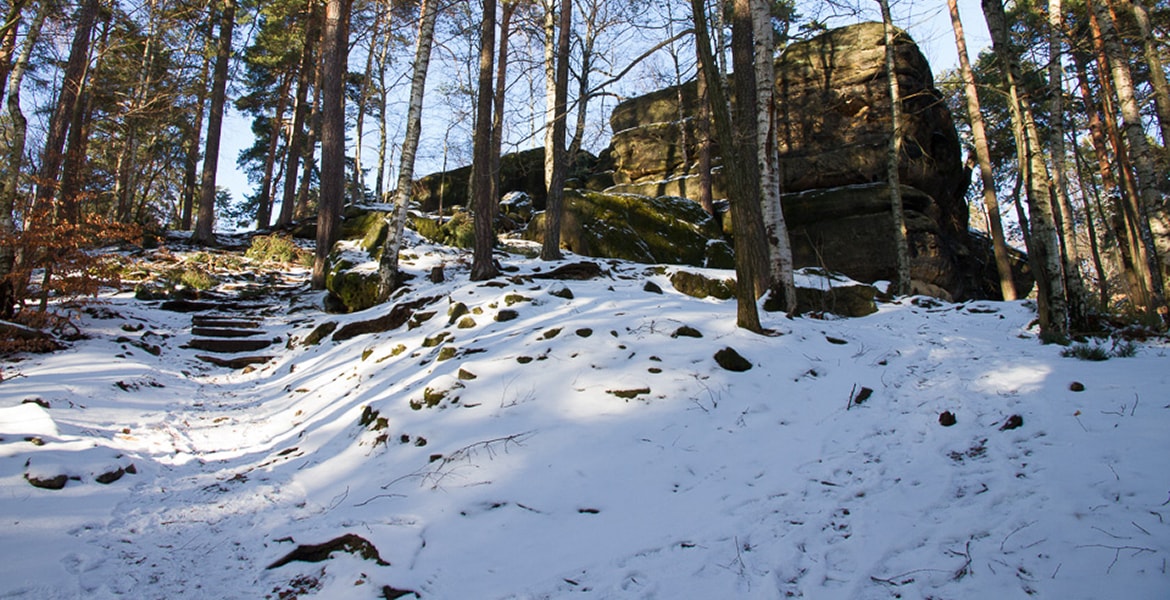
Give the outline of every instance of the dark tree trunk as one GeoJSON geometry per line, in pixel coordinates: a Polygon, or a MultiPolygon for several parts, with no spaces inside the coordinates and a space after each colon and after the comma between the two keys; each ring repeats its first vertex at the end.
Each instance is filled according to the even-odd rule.
{"type": "Polygon", "coordinates": [[[564,188],[568,166],[565,146],[567,134],[567,103],[568,69],[570,46],[569,42],[572,23],[572,0],[562,0],[559,24],[554,100],[554,118],[551,142],[553,157],[552,171],[547,194],[546,215],[541,256],[541,260],[558,260],[562,258],[560,250],[560,232],[563,210],[564,188]]]}
{"type": "MultiPolygon", "coordinates": [[[[211,65],[210,57],[204,52],[200,78],[196,84],[198,88],[193,122],[185,132],[186,140],[184,163],[184,175],[180,213],[180,229],[186,231],[192,228],[195,195],[199,189],[198,174],[199,160],[201,156],[200,148],[207,97],[207,88],[209,72],[211,65]]],[[[213,21],[210,15],[206,22],[207,37],[210,38],[213,21]]]]}
{"type": "Polygon", "coordinates": [[[292,222],[297,198],[297,180],[302,156],[306,153],[307,137],[305,130],[305,123],[311,108],[308,103],[308,90],[313,81],[317,63],[314,49],[319,36],[319,13],[316,0],[308,0],[307,23],[301,65],[297,79],[296,97],[293,120],[287,152],[281,208],[277,222],[277,226],[285,226],[292,222]]]}
{"type": "Polygon", "coordinates": [[[257,230],[265,230],[269,227],[273,205],[273,198],[274,180],[273,175],[278,157],[278,149],[281,131],[283,130],[284,116],[292,75],[288,74],[284,78],[279,90],[264,167],[264,172],[259,193],[257,216],[257,230]]]}
{"type": "Polygon", "coordinates": [[[495,175],[492,171],[491,156],[494,58],[495,48],[496,0],[483,0],[483,12],[481,28],[481,40],[476,111],[476,123],[473,144],[473,159],[471,189],[475,237],[471,275],[473,281],[489,279],[499,274],[493,258],[495,239],[493,223],[496,202],[493,195],[495,175]]]}
{"type": "Polygon", "coordinates": [[[345,196],[345,125],[344,92],[351,0],[329,0],[326,7],[323,54],[322,103],[322,119],[321,130],[322,148],[320,194],[318,203],[317,238],[316,254],[311,281],[313,289],[324,289],[326,276],[326,260],[337,238],[345,196]]]}
{"type": "MultiPolygon", "coordinates": [[[[764,247],[758,195],[752,195],[753,185],[759,185],[754,175],[755,161],[743,156],[741,149],[756,147],[752,140],[745,141],[737,136],[737,128],[733,123],[729,104],[720,81],[712,49],[703,0],[691,0],[697,49],[707,85],[716,137],[722,150],[724,176],[730,197],[732,221],[735,232],[736,269],[737,326],[753,331],[762,331],[756,301],[766,284],[765,258],[761,255],[764,247]],[[753,252],[760,256],[753,260],[753,252]]],[[[754,71],[749,65],[743,72],[743,77],[749,80],[745,95],[737,97],[739,106],[750,111],[754,108],[754,71]]],[[[752,44],[750,14],[742,14],[747,30],[746,51],[750,59],[752,44]]],[[[753,135],[756,130],[754,116],[749,115],[746,126],[738,128],[739,135],[753,135]]],[[[745,52],[741,39],[740,56],[745,52]]]]}
{"type": "Polygon", "coordinates": [[[50,123],[42,156],[42,162],[38,177],[38,184],[33,213],[37,214],[48,209],[59,185],[58,179],[64,158],[64,149],[70,124],[74,117],[88,65],[90,41],[100,7],[99,0],[86,0],[81,6],[70,52],[66,65],[61,90],[50,123]]]}
{"type": "Polygon", "coordinates": [[[225,105],[229,63],[232,49],[232,38],[235,22],[236,0],[225,0],[220,21],[220,29],[211,93],[207,137],[204,156],[197,221],[192,237],[192,242],[203,245],[215,245],[214,231],[217,167],[225,105]]]}

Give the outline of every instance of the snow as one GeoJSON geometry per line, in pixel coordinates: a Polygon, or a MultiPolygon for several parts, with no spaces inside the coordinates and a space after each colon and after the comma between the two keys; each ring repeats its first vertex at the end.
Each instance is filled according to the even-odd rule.
{"type": "Polygon", "coordinates": [[[392,331],[306,346],[301,342],[320,322],[350,323],[385,315],[389,305],[347,316],[321,313],[320,294],[301,289],[262,317],[276,359],[248,373],[201,363],[190,348],[190,317],[118,294],[101,300],[118,319],[83,318],[88,338],[63,351],[0,364],[0,546],[2,598],[138,598],[381,597],[384,585],[432,598],[993,598],[1170,598],[1170,466],[1170,359],[1166,342],[1141,342],[1135,356],[1085,363],[1038,342],[1028,302],[947,303],[906,297],[860,319],[762,318],[777,335],[761,336],[734,328],[735,302],[690,298],[674,291],[663,269],[605,260],[606,276],[589,282],[516,278],[557,266],[509,255],[502,288],[469,282],[467,255],[418,244],[402,264],[416,276],[396,303],[437,296],[417,313],[436,313],[392,331]],[[389,566],[339,550],[327,561],[266,568],[301,544],[320,544],[349,532],[370,541],[389,566]],[[730,346],[754,364],[746,373],[724,371],[711,356],[730,346]],[[446,309],[457,301],[473,309],[474,328],[449,323],[446,309]],[[32,487],[25,475],[73,476],[60,491],[32,487]],[[136,471],[104,485],[96,475],[132,464],[136,471]],[[128,343],[143,338],[163,348],[157,357],[128,343]],[[444,263],[447,281],[432,285],[425,274],[444,263]],[[699,329],[703,338],[671,337],[682,324],[699,329]],[[514,321],[493,319],[505,307],[520,313],[514,321]],[[874,392],[861,404],[849,402],[864,386],[874,392]],[[943,410],[957,416],[953,427],[938,424],[943,410]],[[1022,427],[1002,429],[1011,415],[1022,416],[1022,427]],[[666,291],[658,295],[642,289],[648,279],[666,291]],[[566,287],[572,299],[549,294],[566,287]]]}

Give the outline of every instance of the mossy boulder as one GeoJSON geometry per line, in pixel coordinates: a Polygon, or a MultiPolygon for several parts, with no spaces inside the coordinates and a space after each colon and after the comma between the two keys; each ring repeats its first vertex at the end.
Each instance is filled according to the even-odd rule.
{"type": "Polygon", "coordinates": [[[729,278],[721,279],[712,278],[701,274],[684,271],[677,271],[671,275],[670,280],[673,286],[681,293],[700,299],[710,297],[725,300],[735,297],[735,281],[729,278]]]}
{"type": "Polygon", "coordinates": [[[803,287],[797,287],[797,299],[799,310],[803,312],[815,311],[829,313],[845,317],[860,317],[877,312],[875,300],[876,290],[873,286],[856,283],[852,283],[840,286],[836,286],[826,289],[818,289],[803,287]]]}
{"type": "Polygon", "coordinates": [[[474,223],[469,213],[461,209],[448,217],[438,217],[434,218],[421,215],[412,215],[410,218],[414,229],[425,238],[434,242],[450,246],[462,248],[472,248],[474,244],[474,223]]]}
{"type": "MultiPolygon", "coordinates": [[[[520,152],[505,154],[500,158],[499,187],[501,195],[517,191],[526,193],[531,199],[535,210],[544,210],[547,195],[544,180],[544,154],[543,147],[520,152]]],[[[426,212],[448,211],[451,207],[467,205],[470,166],[465,166],[452,170],[428,175],[416,181],[413,196],[420,209],[426,212]]],[[[604,169],[598,158],[586,152],[580,152],[575,163],[569,169],[568,178],[577,180],[583,185],[588,185],[595,178],[592,174],[604,169]]]]}
{"type": "Polygon", "coordinates": [[[358,205],[348,205],[344,209],[339,235],[339,239],[346,240],[365,240],[370,239],[374,241],[368,244],[363,241],[363,247],[370,248],[380,246],[384,240],[386,229],[386,220],[393,214],[383,206],[358,205]]]}
{"type": "MultiPolygon", "coordinates": [[[[719,224],[696,203],[683,198],[671,197],[653,198],[629,194],[614,194],[566,189],[561,229],[562,247],[579,255],[624,259],[644,263],[684,264],[698,266],[707,265],[709,240],[721,238],[719,224]]],[[[536,215],[522,235],[525,239],[543,242],[546,213],[536,215]]]]}
{"type": "Polygon", "coordinates": [[[367,260],[362,260],[351,252],[334,251],[327,260],[326,288],[329,292],[331,301],[328,306],[335,307],[341,312],[354,312],[370,308],[378,303],[378,295],[379,279],[377,270],[369,267],[374,263],[367,260]]]}

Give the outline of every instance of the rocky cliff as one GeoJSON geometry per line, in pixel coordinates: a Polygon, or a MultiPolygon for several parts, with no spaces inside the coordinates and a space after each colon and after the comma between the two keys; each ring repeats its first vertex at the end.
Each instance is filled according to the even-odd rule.
{"type": "MultiPolygon", "coordinates": [[[[884,32],[881,23],[864,23],[833,30],[807,41],[789,45],[776,62],[778,132],[785,210],[798,266],[826,265],[861,280],[892,279],[894,270],[888,191],[885,186],[888,139],[892,130],[886,72],[884,32]]],[[[993,296],[996,290],[985,281],[986,243],[968,234],[965,192],[969,178],[961,162],[960,144],[951,115],[933,81],[930,66],[910,37],[903,32],[896,37],[896,72],[904,99],[903,152],[898,168],[905,195],[913,277],[921,290],[957,298],[993,296]]],[[[695,87],[693,82],[625,101],[615,109],[611,118],[615,191],[699,198],[695,87]]],[[[714,184],[715,197],[724,195],[717,171],[714,184]]]]}

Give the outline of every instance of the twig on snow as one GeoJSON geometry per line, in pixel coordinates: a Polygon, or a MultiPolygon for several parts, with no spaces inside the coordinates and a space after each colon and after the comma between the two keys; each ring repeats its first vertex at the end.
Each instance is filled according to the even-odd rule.
{"type": "Polygon", "coordinates": [[[1015,534],[1024,529],[1036,523],[1036,521],[1031,521],[1033,522],[1028,522],[1015,529],[1005,536],[1000,545],[1000,551],[1006,554],[1005,545],[1007,540],[1015,534]]]}
{"type": "Polygon", "coordinates": [[[971,568],[972,560],[970,548],[972,538],[966,542],[964,551],[947,550],[947,553],[966,558],[965,563],[953,573],[952,580],[957,581],[968,575],[974,575],[973,570],[971,568]]]}
{"type": "Polygon", "coordinates": [[[379,494],[359,503],[352,505],[355,507],[359,507],[364,506],[369,503],[376,499],[383,498],[406,497],[404,494],[379,494]]]}
{"type": "Polygon", "coordinates": [[[1101,532],[1112,538],[1117,539],[1124,540],[1133,539],[1127,536],[1122,536],[1111,533],[1101,528],[1096,526],[1092,526],[1091,528],[1101,532]]]}
{"type": "Polygon", "coordinates": [[[1106,569],[1106,574],[1109,574],[1118,561],[1122,550],[1134,550],[1132,557],[1146,552],[1155,553],[1158,551],[1151,548],[1136,546],[1113,546],[1101,544],[1088,544],[1086,545],[1079,545],[1075,548],[1098,548],[1111,549],[1115,551],[1114,559],[1106,569]]]}
{"type": "Polygon", "coordinates": [[[534,430],[491,439],[478,441],[460,448],[445,456],[441,455],[434,455],[428,466],[420,468],[413,472],[401,476],[380,487],[385,490],[405,479],[419,479],[424,483],[430,481],[433,488],[437,488],[444,479],[452,473],[451,464],[461,461],[468,461],[479,452],[484,452],[488,455],[489,459],[493,459],[498,451],[496,447],[501,447],[506,453],[511,445],[522,446],[523,442],[533,435],[534,430]]]}

